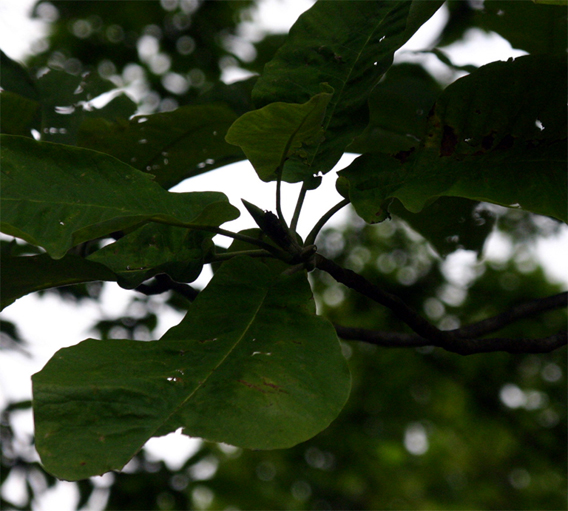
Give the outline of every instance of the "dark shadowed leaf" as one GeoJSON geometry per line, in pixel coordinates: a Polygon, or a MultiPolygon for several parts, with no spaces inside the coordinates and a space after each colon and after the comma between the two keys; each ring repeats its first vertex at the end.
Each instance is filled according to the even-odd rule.
{"type": "Polygon", "coordinates": [[[426,137],[418,150],[413,154],[400,155],[396,158],[379,154],[364,154],[340,174],[349,181],[349,195],[359,215],[369,222],[379,220],[387,206],[384,200],[397,197],[410,212],[418,212],[432,199],[441,196],[453,196],[517,207],[566,221],[566,102],[567,74],[565,57],[527,56],[512,61],[492,63],[450,85],[440,97],[429,119],[426,137]]]}
{"type": "Polygon", "coordinates": [[[169,188],[185,179],[243,159],[244,155],[240,149],[227,143],[224,138],[227,130],[238,116],[227,106],[222,103],[181,107],[171,112],[137,116],[129,120],[119,119],[113,122],[103,119],[88,119],[82,124],[78,140],[78,145],[107,153],[140,170],[151,173],[162,187],[169,188]]]}
{"type": "Polygon", "coordinates": [[[131,289],[157,274],[166,273],[174,280],[178,282],[191,282],[197,278],[201,272],[204,256],[211,247],[211,239],[215,233],[199,231],[194,231],[174,226],[150,223],[128,234],[117,241],[93,253],[87,259],[103,264],[112,270],[117,275],[119,284],[123,287],[131,289]]]}
{"type": "Polygon", "coordinates": [[[142,222],[153,221],[181,226],[206,225],[218,225],[238,217],[238,210],[229,204],[224,194],[216,192],[199,192],[178,194],[165,191],[148,176],[110,156],[90,150],[43,142],[37,142],[26,138],[3,135],[1,148],[2,178],[2,231],[44,248],[53,258],[61,258],[72,246],[142,222]]]}
{"type": "Polygon", "coordinates": [[[12,92],[34,101],[39,100],[39,95],[35,84],[27,70],[19,63],[9,58],[4,52],[0,50],[0,87],[6,91],[12,92]]]}
{"type": "Polygon", "coordinates": [[[17,299],[32,292],[50,288],[92,281],[117,281],[116,275],[106,267],[98,263],[85,260],[84,258],[71,254],[67,255],[61,259],[55,260],[46,254],[16,257],[1,253],[1,270],[0,277],[1,287],[0,294],[1,298],[0,305],[0,310],[11,304],[17,299]]]}
{"type": "Polygon", "coordinates": [[[18,135],[31,137],[31,130],[40,107],[38,102],[21,95],[7,91],[2,91],[0,94],[0,110],[1,114],[0,121],[0,133],[5,134],[18,135]]]}
{"type": "Polygon", "coordinates": [[[458,249],[473,250],[479,255],[483,248],[486,239],[492,231],[495,224],[495,218],[487,211],[480,209],[478,202],[456,197],[440,197],[432,204],[424,208],[419,214],[410,212],[400,204],[398,200],[393,201],[389,206],[389,212],[401,218],[414,230],[424,237],[439,254],[443,257],[458,249]]]}
{"type": "Polygon", "coordinates": [[[182,323],[168,332],[160,341],[144,342],[121,340],[103,341],[89,340],[57,352],[42,371],[33,376],[36,445],[46,469],[61,478],[74,480],[122,468],[150,437],[165,434],[182,427],[185,434],[254,449],[286,448],[308,439],[329,425],[344,405],[350,389],[349,372],[332,324],[316,316],[312,294],[304,272],[283,277],[262,262],[246,257],[238,257],[224,264],[207,287],[196,299],[182,323]]]}

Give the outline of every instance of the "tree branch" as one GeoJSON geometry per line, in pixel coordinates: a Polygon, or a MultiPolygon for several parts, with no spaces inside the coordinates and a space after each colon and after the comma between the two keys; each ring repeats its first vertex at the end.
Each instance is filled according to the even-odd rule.
{"type": "Polygon", "coordinates": [[[433,346],[440,347],[448,351],[464,355],[486,352],[503,351],[511,353],[539,353],[551,351],[567,344],[567,333],[564,331],[548,337],[537,339],[522,339],[500,338],[479,339],[478,337],[499,330],[524,317],[567,306],[568,302],[568,293],[562,293],[522,304],[496,316],[453,330],[441,331],[411,309],[398,297],[380,289],[363,277],[338,265],[317,253],[316,258],[316,267],[330,274],[334,279],[380,304],[389,308],[400,319],[415,331],[416,334],[398,333],[352,328],[336,325],[336,330],[339,336],[347,340],[357,340],[388,347],[410,347],[433,346]]]}
{"type": "Polygon", "coordinates": [[[148,296],[152,295],[161,294],[167,291],[172,290],[179,293],[190,301],[193,301],[199,293],[199,291],[189,285],[180,283],[174,281],[166,274],[160,274],[155,276],[153,280],[148,284],[142,284],[134,289],[148,296]]]}

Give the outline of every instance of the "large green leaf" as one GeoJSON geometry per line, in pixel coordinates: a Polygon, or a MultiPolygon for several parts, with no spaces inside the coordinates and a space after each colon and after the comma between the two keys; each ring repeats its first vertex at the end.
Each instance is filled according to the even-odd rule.
{"type": "MultiPolygon", "coordinates": [[[[290,31],[287,41],[266,66],[253,91],[253,101],[260,107],[276,101],[295,103],[304,103],[320,92],[320,83],[328,83],[335,91],[327,110],[324,122],[325,138],[308,151],[308,171],[314,174],[330,171],[356,135],[362,131],[368,122],[367,101],[370,92],[392,63],[393,55],[440,6],[443,1],[347,1],[319,1],[301,16],[290,31]]],[[[305,168],[305,157],[288,159],[286,166],[305,168]]]]}
{"type": "Polygon", "coordinates": [[[181,324],[173,328],[160,341],[142,342],[123,340],[102,341],[86,340],[76,346],[60,350],[33,379],[36,446],[46,469],[60,478],[74,480],[122,468],[149,438],[182,428],[185,434],[254,449],[287,448],[311,437],[329,425],[345,404],[350,388],[349,371],[332,324],[315,315],[313,298],[304,272],[284,277],[260,261],[245,257],[238,257],[224,264],[193,304],[181,324]]]}
{"type": "Polygon", "coordinates": [[[3,135],[0,149],[2,169],[1,226],[2,231],[44,248],[54,258],[61,258],[72,246],[142,222],[152,221],[190,227],[197,225],[217,225],[238,217],[238,210],[229,204],[224,194],[213,192],[199,192],[179,194],[167,192],[146,175],[110,156],[90,150],[49,143],[38,142],[22,137],[3,135]]]}
{"type": "Polygon", "coordinates": [[[0,311],[11,304],[17,299],[32,292],[50,288],[93,281],[115,281],[117,278],[115,274],[107,268],[99,263],[88,261],[71,253],[58,260],[54,260],[46,254],[19,257],[7,255],[2,251],[0,263],[2,270],[0,274],[0,311]]]}
{"type": "Polygon", "coordinates": [[[171,112],[136,116],[129,120],[121,119],[112,122],[102,118],[89,119],[84,121],[79,132],[78,145],[110,154],[133,167],[154,174],[157,183],[168,189],[185,179],[243,159],[244,155],[240,149],[225,142],[224,137],[229,127],[237,117],[233,110],[223,103],[181,107],[171,112]]]}
{"type": "Polygon", "coordinates": [[[413,155],[403,154],[396,158],[380,154],[362,155],[349,167],[340,173],[340,178],[349,182],[349,195],[359,215],[369,222],[380,220],[387,206],[385,201],[392,197],[398,198],[410,212],[418,212],[436,197],[443,196],[461,197],[515,207],[567,221],[566,191],[567,187],[566,163],[566,110],[567,68],[565,57],[525,56],[513,61],[492,63],[450,85],[440,97],[429,119],[426,137],[418,150],[413,155]]]}
{"type": "MultiPolygon", "coordinates": [[[[322,133],[322,125],[327,107],[334,93],[327,87],[323,88],[327,90],[318,94],[305,103],[301,104],[284,103],[280,102],[271,103],[260,109],[248,112],[235,121],[229,130],[226,137],[227,142],[240,146],[260,177],[264,181],[271,181],[277,179],[278,173],[282,171],[282,166],[287,159],[296,155],[300,158],[307,157],[306,149],[311,145],[319,143],[322,133]]],[[[309,167],[307,172],[298,175],[284,174],[283,178],[288,181],[302,181],[309,178],[314,173],[309,167]]]]}
{"type": "Polygon", "coordinates": [[[87,259],[103,264],[109,268],[117,275],[119,284],[126,288],[135,288],[144,281],[160,273],[166,273],[174,280],[178,282],[191,282],[197,278],[201,272],[205,254],[211,247],[211,239],[215,233],[200,231],[194,231],[174,226],[151,223],[141,227],[123,237],[119,240],[93,253],[87,259]]]}

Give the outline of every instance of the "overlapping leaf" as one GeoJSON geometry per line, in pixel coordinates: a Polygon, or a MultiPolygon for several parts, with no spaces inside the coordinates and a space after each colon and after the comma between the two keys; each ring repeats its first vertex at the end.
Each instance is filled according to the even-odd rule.
{"type": "Polygon", "coordinates": [[[245,158],[240,149],[225,142],[224,137],[229,127],[237,117],[232,109],[222,103],[187,106],[181,107],[171,112],[137,116],[129,120],[119,119],[111,122],[102,118],[87,119],[81,126],[77,144],[112,155],[131,166],[154,175],[156,182],[166,188],[170,188],[185,179],[245,158]]]}
{"type": "MultiPolygon", "coordinates": [[[[318,94],[305,103],[297,104],[278,102],[272,103],[260,109],[249,112],[238,118],[228,131],[226,138],[227,142],[240,146],[254,167],[260,178],[264,181],[269,181],[277,179],[278,173],[282,171],[282,166],[287,159],[296,155],[301,159],[307,156],[306,150],[311,145],[319,143],[322,136],[322,125],[327,107],[334,92],[328,87],[323,88],[327,90],[318,94]]],[[[314,173],[310,170],[298,174],[284,173],[283,178],[288,181],[301,181],[309,178],[314,173]]]]}
{"type": "Polygon", "coordinates": [[[81,257],[69,254],[58,260],[54,260],[46,254],[31,256],[11,256],[2,252],[0,262],[2,269],[0,276],[1,287],[0,292],[0,311],[21,297],[33,292],[49,288],[94,281],[115,281],[117,278],[115,274],[107,268],[99,263],[88,261],[81,257]]]}
{"type": "Polygon", "coordinates": [[[169,331],[160,341],[142,342],[123,340],[102,341],[88,340],[57,352],[42,371],[33,376],[36,445],[46,469],[60,478],[74,480],[122,468],[149,438],[182,428],[185,434],[249,448],[268,449],[289,447],[311,437],[324,428],[337,416],[348,396],[350,377],[334,329],[326,320],[315,316],[313,298],[304,272],[284,277],[260,261],[239,256],[224,264],[193,304],[181,324],[169,331]]]}
{"type": "Polygon", "coordinates": [[[2,178],[2,231],[44,248],[54,258],[61,258],[72,246],[142,222],[153,221],[181,226],[206,225],[218,225],[238,217],[238,210],[229,204],[224,194],[211,192],[176,194],[165,191],[146,175],[110,156],[90,150],[34,141],[23,137],[3,136],[1,148],[2,178]]]}
{"type": "Polygon", "coordinates": [[[442,1],[402,1],[328,1],[318,2],[301,16],[290,31],[287,41],[266,66],[253,91],[253,99],[258,108],[274,102],[304,103],[320,92],[320,83],[328,83],[335,91],[324,120],[325,139],[311,148],[303,158],[290,158],[284,167],[293,168],[292,176],[302,172],[315,174],[330,171],[356,135],[362,131],[368,122],[367,101],[370,92],[392,63],[393,55],[440,6],[442,1]]]}
{"type": "Polygon", "coordinates": [[[123,237],[119,240],[95,252],[88,257],[89,261],[101,263],[111,269],[117,276],[119,284],[123,287],[131,289],[138,286],[144,281],[160,273],[166,273],[174,280],[178,282],[191,282],[197,278],[201,272],[205,254],[212,244],[211,239],[215,233],[200,231],[194,231],[174,226],[151,223],[146,225],[123,237]]]}
{"type": "Polygon", "coordinates": [[[492,63],[450,85],[439,99],[430,118],[425,140],[414,155],[400,155],[396,158],[380,154],[362,155],[348,168],[341,172],[341,178],[349,181],[349,195],[359,215],[371,222],[378,220],[387,206],[385,200],[396,196],[410,212],[418,212],[429,202],[440,196],[461,197],[509,206],[515,205],[532,212],[567,220],[566,193],[567,184],[566,167],[566,125],[565,98],[567,69],[565,57],[527,56],[513,61],[492,63]]]}

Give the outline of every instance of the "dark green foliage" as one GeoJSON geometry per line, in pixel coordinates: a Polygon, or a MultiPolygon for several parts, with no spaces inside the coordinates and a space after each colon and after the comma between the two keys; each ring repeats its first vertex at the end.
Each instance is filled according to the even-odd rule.
{"type": "MultiPolygon", "coordinates": [[[[566,17],[560,6],[488,0],[482,10],[467,2],[449,2],[450,17],[439,44],[461,40],[469,27],[494,30],[530,55],[481,67],[455,66],[439,49],[425,48],[452,69],[470,73],[444,88],[420,64],[392,64],[394,54],[441,5],[441,1],[320,1],[300,17],[288,35],[269,36],[255,43],[257,59],[238,51],[238,24],[254,2],[51,2],[58,13],[43,53],[30,57],[27,68],[1,54],[2,157],[2,232],[19,240],[2,240],[2,308],[28,293],[57,290],[61,297],[97,300],[107,281],[133,291],[137,314],[102,318],[92,327],[99,337],[59,350],[33,378],[34,441],[44,467],[19,454],[13,428],[15,414],[29,412],[30,402],[8,404],[2,415],[2,482],[20,470],[29,480],[41,472],[48,488],[59,478],[78,481],[81,508],[97,490],[89,477],[114,470],[106,509],[561,509],[565,504],[566,428],[565,349],[540,349],[551,336],[565,344],[566,311],[559,286],[549,283],[537,264],[527,265],[528,246],[566,221],[566,17]],[[277,182],[277,198],[271,212],[244,202],[258,228],[232,233],[221,226],[239,215],[221,192],[172,193],[168,189],[187,179],[246,158],[262,180],[277,182]],[[463,328],[535,300],[556,296],[555,306],[499,325],[488,335],[503,351],[462,357],[439,348],[447,335],[465,335],[463,328]],[[304,199],[347,150],[361,155],[338,175],[337,187],[344,199],[303,238],[295,231],[304,199]],[[204,439],[179,471],[152,460],[142,448],[148,439],[177,431],[204,439]],[[452,280],[441,257],[451,257],[460,249],[475,251],[479,260],[467,283],[452,280]],[[510,239],[513,255],[501,264],[482,261],[486,239],[495,229],[510,239]],[[163,306],[186,314],[179,324],[158,336],[158,313],[148,296],[164,293],[163,306]],[[282,215],[281,180],[303,184],[292,220],[282,215]],[[227,85],[220,81],[222,68],[239,63],[260,75],[227,85]],[[146,93],[135,97],[116,89],[127,82],[133,63],[141,69],[146,93]],[[355,208],[346,226],[317,233],[333,212],[351,202],[355,208]],[[204,290],[189,286],[209,263],[215,275],[204,290]],[[327,260],[343,269],[347,287],[333,280],[327,260]],[[415,329],[425,336],[416,348],[401,348],[415,329]],[[215,245],[215,233],[234,238],[229,250],[215,245]],[[431,323],[428,335],[416,327],[414,311],[431,323]],[[514,354],[519,338],[528,343],[527,353],[514,354]],[[344,331],[357,328],[360,336],[347,337],[344,331]],[[395,305],[380,306],[384,295],[395,305]],[[400,314],[399,302],[411,312],[400,314]]],[[[14,350],[24,346],[15,324],[2,320],[2,346],[14,350]]],[[[38,1],[37,13],[54,7],[38,1]]],[[[37,495],[27,486],[29,501],[37,495]]]]}

